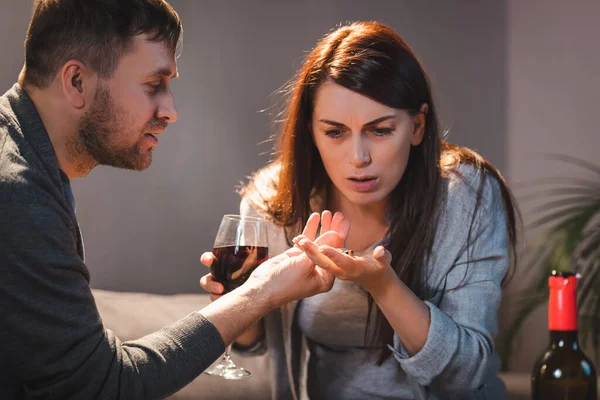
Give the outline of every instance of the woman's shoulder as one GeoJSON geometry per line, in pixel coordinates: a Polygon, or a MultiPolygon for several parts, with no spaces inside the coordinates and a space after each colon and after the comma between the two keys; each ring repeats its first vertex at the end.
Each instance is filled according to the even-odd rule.
{"type": "Polygon", "coordinates": [[[488,211],[494,207],[502,205],[502,197],[500,185],[505,183],[499,181],[504,179],[492,173],[482,165],[479,165],[468,162],[461,162],[445,171],[444,176],[444,187],[446,194],[446,209],[458,206],[465,211],[473,209],[478,201],[481,208],[488,211]]]}
{"type": "Polygon", "coordinates": [[[269,216],[272,209],[272,203],[277,193],[279,178],[281,167],[280,162],[272,162],[259,170],[250,177],[248,183],[240,189],[239,193],[242,197],[242,207],[250,207],[264,216],[269,216]]]}

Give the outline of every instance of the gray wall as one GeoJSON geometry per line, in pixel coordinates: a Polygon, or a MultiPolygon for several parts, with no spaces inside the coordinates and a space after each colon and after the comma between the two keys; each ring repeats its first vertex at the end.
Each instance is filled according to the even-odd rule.
{"type": "MultiPolygon", "coordinates": [[[[598,43],[600,28],[598,21],[600,14],[600,2],[593,0],[583,0],[572,3],[562,0],[508,0],[507,41],[508,102],[507,123],[506,171],[520,204],[525,222],[530,222],[536,216],[532,209],[533,203],[524,201],[526,195],[532,191],[530,185],[525,183],[544,177],[573,176],[582,177],[581,171],[569,167],[563,163],[551,162],[543,158],[549,153],[563,153],[599,164],[600,136],[598,117],[600,86],[600,55],[598,43]]],[[[514,370],[530,372],[532,364],[547,344],[547,306],[543,305],[527,321],[514,347],[514,356],[511,366],[514,370]]],[[[513,314],[514,295],[528,279],[526,270],[522,268],[504,297],[506,304],[503,309],[505,319],[513,314]]],[[[527,230],[527,235],[530,240],[535,237],[536,231],[527,230]]]]}
{"type": "MultiPolygon", "coordinates": [[[[501,168],[505,165],[506,76],[505,69],[505,2],[494,2],[465,4],[432,1],[412,2],[371,1],[367,2],[344,1],[191,1],[173,0],[172,4],[182,17],[185,33],[183,52],[179,62],[181,78],[173,85],[181,118],[161,136],[152,167],[142,173],[99,167],[86,178],[74,181],[78,217],[85,237],[87,263],[92,273],[92,286],[97,288],[162,293],[199,292],[198,280],[205,270],[198,260],[200,253],[212,248],[212,241],[222,213],[237,212],[239,200],[234,190],[236,185],[268,160],[271,144],[260,144],[272,133],[270,113],[260,113],[276,102],[275,92],[292,76],[306,54],[320,38],[337,24],[345,20],[373,19],[388,23],[402,35],[421,57],[432,79],[444,124],[451,129],[450,140],[479,150],[501,168]]],[[[6,89],[16,80],[22,59],[22,45],[29,9],[20,2],[0,0],[3,6],[1,27],[8,30],[1,49],[10,64],[1,63],[0,74],[6,89]],[[19,6],[9,14],[4,11],[9,4],[13,8],[19,6]]]]}
{"type": "Polygon", "coordinates": [[[16,81],[24,61],[24,42],[32,8],[31,2],[23,1],[0,0],[0,38],[2,38],[0,46],[0,92],[3,93],[11,87],[16,81]]]}
{"type": "Polygon", "coordinates": [[[179,61],[181,78],[174,87],[181,118],[162,137],[151,169],[140,173],[101,168],[74,184],[80,221],[85,237],[88,263],[93,274],[92,287],[166,293],[199,291],[197,280],[206,271],[197,261],[202,251],[210,250],[221,215],[237,211],[239,200],[233,189],[238,183],[268,160],[271,144],[259,144],[269,137],[272,116],[259,112],[274,105],[277,98],[271,95],[286,82],[300,65],[302,58],[323,35],[342,20],[375,19],[389,23],[402,34],[420,55],[431,74],[440,102],[444,123],[452,128],[451,140],[479,149],[500,166],[504,165],[504,136],[506,99],[504,9],[502,2],[459,9],[447,3],[370,1],[366,2],[315,1],[311,2],[173,1],[183,20],[185,32],[183,54],[179,61]]]}

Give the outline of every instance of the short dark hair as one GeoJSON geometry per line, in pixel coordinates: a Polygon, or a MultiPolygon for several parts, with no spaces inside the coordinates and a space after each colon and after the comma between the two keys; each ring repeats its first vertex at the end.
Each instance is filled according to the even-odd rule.
{"type": "Polygon", "coordinates": [[[176,53],[182,37],[183,29],[178,14],[165,0],[37,0],[35,5],[25,42],[25,64],[19,80],[23,84],[28,84],[41,88],[48,87],[63,64],[72,58],[83,62],[104,78],[110,78],[114,72],[122,55],[128,50],[135,35],[147,34],[150,41],[163,42],[176,53]]]}

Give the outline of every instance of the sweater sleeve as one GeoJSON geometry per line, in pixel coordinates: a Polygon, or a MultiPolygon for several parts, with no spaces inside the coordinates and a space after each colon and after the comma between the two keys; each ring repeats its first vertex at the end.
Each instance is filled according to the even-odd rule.
{"type": "Polygon", "coordinates": [[[123,343],[109,330],[104,328],[89,286],[87,269],[76,250],[76,239],[70,226],[72,222],[65,210],[52,200],[35,202],[4,201],[0,203],[0,324],[0,351],[3,356],[3,365],[28,394],[36,398],[61,399],[131,399],[162,398],[180,389],[202,372],[224,351],[224,344],[217,329],[199,313],[195,312],[157,332],[137,340],[123,343]]]}
{"type": "Polygon", "coordinates": [[[443,290],[438,292],[434,299],[425,302],[430,311],[430,328],[424,347],[416,354],[409,356],[397,336],[394,339],[393,353],[403,370],[422,386],[429,386],[432,391],[442,394],[469,392],[481,388],[498,361],[494,353],[494,339],[497,329],[497,314],[501,299],[501,283],[509,265],[505,216],[497,181],[487,176],[480,208],[474,221],[471,240],[467,240],[470,218],[473,214],[475,193],[464,183],[458,183],[449,199],[447,210],[441,221],[440,237],[436,238],[436,245],[430,261],[430,268],[440,272],[443,290]]]}

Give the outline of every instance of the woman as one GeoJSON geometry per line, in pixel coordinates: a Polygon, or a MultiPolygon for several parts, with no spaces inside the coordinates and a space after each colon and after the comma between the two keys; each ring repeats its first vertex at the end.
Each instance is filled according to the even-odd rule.
{"type": "MultiPolygon", "coordinates": [[[[515,258],[516,210],[503,177],[492,165],[473,151],[443,142],[427,76],[410,47],[391,28],[377,22],[360,22],[340,27],[321,40],[306,59],[293,84],[276,160],[256,174],[242,191],[241,213],[266,217],[274,224],[270,245],[275,255],[295,243],[318,265],[338,278],[330,292],[284,306],[237,340],[240,347],[258,347],[262,337],[269,354],[274,398],[349,399],[504,398],[504,387],[496,375],[500,362],[493,348],[502,284],[515,258]],[[342,213],[352,224],[343,251],[314,243],[315,231],[310,229],[298,237],[301,227],[323,210],[342,213]]],[[[200,282],[205,289],[218,295],[223,288],[206,277],[200,282]]],[[[321,214],[321,230],[329,229],[331,212],[321,214]]],[[[203,264],[210,265],[210,252],[202,257],[203,264]]]]}

